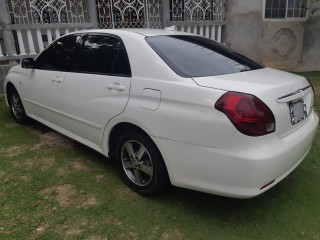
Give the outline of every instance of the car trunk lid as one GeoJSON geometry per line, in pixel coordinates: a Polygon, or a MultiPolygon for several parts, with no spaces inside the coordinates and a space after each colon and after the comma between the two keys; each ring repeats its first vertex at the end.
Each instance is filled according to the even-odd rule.
{"type": "Polygon", "coordinates": [[[197,84],[204,87],[213,88],[229,91],[245,93],[254,95],[267,104],[274,114],[276,121],[276,132],[279,137],[283,137],[291,133],[304,124],[304,119],[312,112],[314,101],[314,94],[309,82],[303,77],[289,73],[268,68],[261,69],[232,74],[206,77],[199,77],[193,78],[197,84]]]}

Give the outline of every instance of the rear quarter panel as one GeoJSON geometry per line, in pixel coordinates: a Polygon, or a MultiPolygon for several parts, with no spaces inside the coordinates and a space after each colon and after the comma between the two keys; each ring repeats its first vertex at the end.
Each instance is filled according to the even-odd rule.
{"type": "MultiPolygon", "coordinates": [[[[198,86],[191,78],[182,78],[175,73],[158,55],[145,41],[145,36],[139,35],[126,35],[121,37],[126,47],[132,71],[132,80],[130,92],[130,99],[123,114],[117,118],[123,122],[125,118],[129,122],[133,123],[142,127],[149,135],[194,144],[215,147],[222,146],[227,143],[235,132],[235,129],[228,119],[214,108],[215,101],[226,91],[216,89],[212,89],[198,86]],[[159,107],[155,110],[151,110],[141,107],[142,98],[142,94],[145,89],[151,89],[160,92],[160,102],[159,107]]],[[[149,97],[143,100],[153,102],[159,100],[149,97]]]]}

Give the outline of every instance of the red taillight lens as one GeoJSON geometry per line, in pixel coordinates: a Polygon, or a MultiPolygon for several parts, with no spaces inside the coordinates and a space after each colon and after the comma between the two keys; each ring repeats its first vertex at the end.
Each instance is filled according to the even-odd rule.
{"type": "Polygon", "coordinates": [[[230,120],[237,129],[242,133],[249,136],[260,136],[265,135],[271,133],[275,131],[275,119],[273,114],[269,107],[259,99],[252,95],[233,92],[226,93],[216,102],[215,107],[218,110],[224,113],[230,120]]]}

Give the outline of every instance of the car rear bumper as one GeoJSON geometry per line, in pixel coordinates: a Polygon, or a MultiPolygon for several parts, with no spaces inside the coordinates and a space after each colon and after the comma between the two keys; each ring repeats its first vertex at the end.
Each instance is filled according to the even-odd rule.
{"type": "Polygon", "coordinates": [[[316,131],[319,120],[318,116],[313,112],[302,126],[293,133],[283,138],[279,139],[276,134],[271,134],[261,137],[256,138],[246,136],[240,133],[235,134],[231,141],[223,148],[213,148],[153,137],[153,139],[159,148],[167,165],[171,183],[176,186],[219,195],[238,198],[248,198],[256,196],[271,188],[293,171],[304,159],[311,147],[316,131]],[[262,189],[261,188],[272,181],[272,183],[262,189]]]}

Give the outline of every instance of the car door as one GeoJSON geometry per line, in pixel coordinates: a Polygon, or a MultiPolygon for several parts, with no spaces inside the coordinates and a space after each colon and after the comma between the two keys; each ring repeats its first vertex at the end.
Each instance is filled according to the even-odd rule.
{"type": "Polygon", "coordinates": [[[58,125],[59,125],[63,117],[61,101],[61,92],[66,73],[70,67],[70,60],[73,52],[76,46],[77,41],[80,39],[80,35],[71,35],[62,38],[56,41],[37,57],[35,61],[34,67],[28,74],[30,75],[26,77],[27,84],[25,84],[25,101],[31,115],[39,121],[44,121],[58,125]]]}
{"type": "Polygon", "coordinates": [[[76,59],[73,71],[66,74],[62,95],[63,109],[65,117],[64,128],[80,137],[98,145],[101,144],[104,128],[110,119],[123,111],[129,99],[129,94],[131,78],[131,72],[129,62],[125,48],[120,38],[112,35],[98,34],[90,34],[83,37],[81,47],[76,50],[77,54],[75,58],[76,59]]]}

